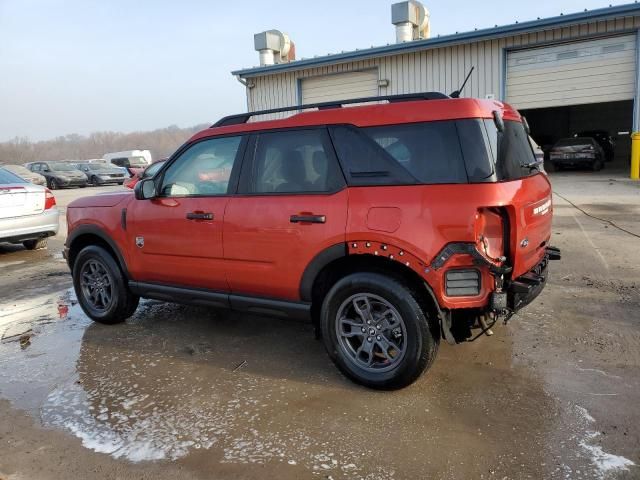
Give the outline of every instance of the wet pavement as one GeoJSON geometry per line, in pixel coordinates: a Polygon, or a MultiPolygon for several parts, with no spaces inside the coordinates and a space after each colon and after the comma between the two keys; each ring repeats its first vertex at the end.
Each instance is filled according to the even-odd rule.
{"type": "MultiPolygon", "coordinates": [[[[553,243],[563,249],[563,261],[552,263],[552,279],[539,299],[505,325],[494,327],[495,335],[453,347],[442,344],[434,367],[411,387],[395,392],[375,392],[352,384],[335,369],[308,324],[145,300],[132,319],[116,327],[91,323],[77,305],[66,266],[58,254],[63,238],[53,241],[47,252],[27,252],[17,247],[0,247],[0,353],[0,459],[0,478],[334,478],[402,479],[425,478],[640,478],[640,444],[640,260],[637,254],[640,240],[614,226],[587,216],[558,196],[553,243]]],[[[607,197],[616,192],[626,222],[640,218],[637,187],[592,174],[585,181],[601,180],[592,199],[575,199],[586,209],[607,204],[607,197]]],[[[554,188],[567,199],[576,198],[569,174],[554,175],[554,188]]]]}

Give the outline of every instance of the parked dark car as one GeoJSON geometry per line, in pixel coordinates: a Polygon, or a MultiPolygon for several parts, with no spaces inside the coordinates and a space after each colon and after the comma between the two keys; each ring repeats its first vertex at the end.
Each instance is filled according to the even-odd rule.
{"type": "Polygon", "coordinates": [[[550,160],[556,170],[561,170],[567,167],[578,167],[589,168],[595,171],[599,171],[603,168],[605,159],[605,154],[602,148],[595,139],[588,137],[574,137],[561,139],[554,145],[550,152],[550,160]]]}
{"type": "Polygon", "coordinates": [[[125,179],[125,175],[121,169],[105,162],[94,162],[90,163],[79,163],[75,164],[76,168],[85,174],[88,180],[91,185],[96,185],[117,184],[122,185],[125,179]]]}
{"type": "Polygon", "coordinates": [[[577,134],[578,137],[589,137],[595,139],[596,141],[604,151],[605,159],[606,162],[609,162],[613,160],[615,151],[615,143],[608,131],[604,130],[589,130],[583,131],[577,134]]]}
{"type": "Polygon", "coordinates": [[[42,186],[46,185],[46,178],[42,175],[38,173],[33,172],[24,166],[20,165],[10,164],[12,165],[3,165],[2,167],[14,174],[36,185],[40,185],[42,186]]]}
{"type": "Polygon", "coordinates": [[[86,175],[70,164],[62,162],[33,162],[26,165],[30,171],[38,173],[46,177],[48,188],[53,190],[65,187],[73,187],[75,186],[83,188],[87,186],[88,181],[86,175]]]}

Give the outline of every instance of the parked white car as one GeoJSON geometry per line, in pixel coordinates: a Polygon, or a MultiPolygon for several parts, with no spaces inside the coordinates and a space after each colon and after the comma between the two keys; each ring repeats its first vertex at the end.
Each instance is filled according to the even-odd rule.
{"type": "Polygon", "coordinates": [[[47,244],[47,238],[57,234],[59,227],[59,213],[54,196],[48,188],[30,183],[5,169],[0,167],[0,242],[21,243],[29,250],[45,248],[47,244]]]}

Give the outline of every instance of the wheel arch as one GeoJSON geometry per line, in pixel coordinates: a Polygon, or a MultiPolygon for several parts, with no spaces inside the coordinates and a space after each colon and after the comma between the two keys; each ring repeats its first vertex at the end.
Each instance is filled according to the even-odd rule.
{"type": "Polygon", "coordinates": [[[97,245],[103,247],[107,252],[111,254],[116,261],[125,277],[130,280],[130,277],[125,260],[120,250],[116,244],[105,231],[98,227],[93,225],[81,225],[75,229],[66,242],[68,250],[67,259],[69,266],[72,271],[78,254],[84,247],[91,245],[97,245]]]}
{"type": "MultiPolygon", "coordinates": [[[[320,309],[324,298],[330,289],[338,280],[352,273],[365,272],[377,273],[390,276],[404,284],[415,293],[420,304],[425,309],[432,324],[432,328],[440,333],[440,322],[441,312],[440,307],[437,303],[431,287],[426,280],[419,276],[415,271],[399,262],[394,261],[384,257],[367,254],[350,255],[346,254],[335,258],[324,264],[313,278],[309,300],[312,305],[311,310],[313,322],[317,325],[320,315],[320,309]]],[[[331,258],[328,253],[323,258],[331,258]]],[[[346,245],[342,246],[346,251],[346,245]]]]}

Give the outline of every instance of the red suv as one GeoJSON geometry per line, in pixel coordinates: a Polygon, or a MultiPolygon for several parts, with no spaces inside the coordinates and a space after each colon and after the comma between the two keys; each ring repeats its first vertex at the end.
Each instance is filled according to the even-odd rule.
{"type": "Polygon", "coordinates": [[[559,250],[549,246],[552,217],[551,186],[546,176],[540,173],[528,140],[526,123],[514,109],[498,101],[453,98],[437,93],[361,99],[247,113],[225,118],[194,136],[173,155],[152,178],[141,180],[133,191],[81,198],[70,204],[67,213],[69,233],[65,250],[80,304],[88,316],[99,323],[120,323],[135,312],[140,297],[234,309],[251,313],[313,320],[332,360],[350,378],[369,387],[385,389],[400,388],[413,382],[434,361],[441,336],[451,344],[469,339],[475,326],[482,332],[499,319],[505,319],[535,298],[546,284],[548,260],[560,258],[559,250]],[[296,109],[288,118],[248,122],[253,115],[277,114],[296,109]],[[378,102],[342,108],[345,103],[378,102]]]}

